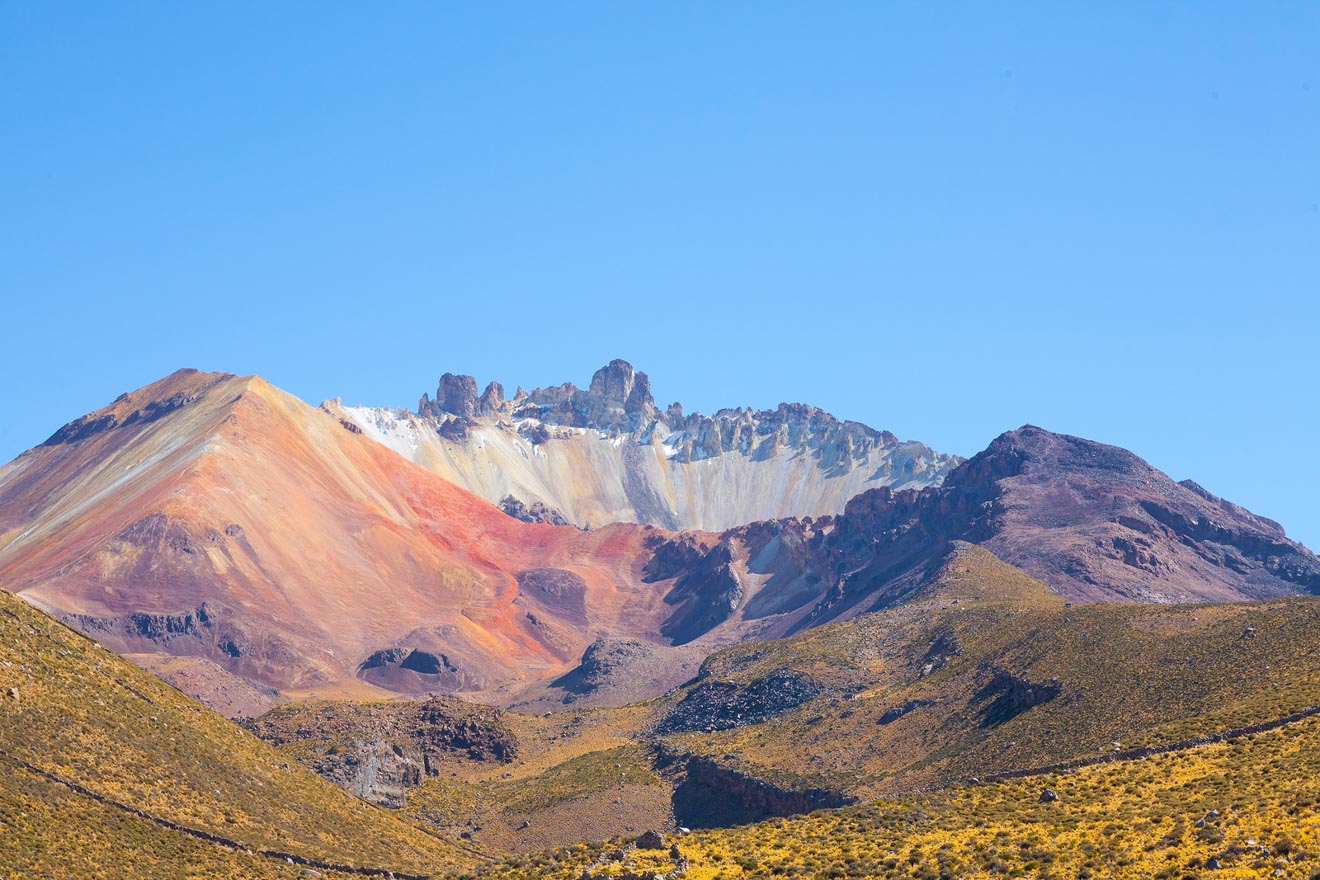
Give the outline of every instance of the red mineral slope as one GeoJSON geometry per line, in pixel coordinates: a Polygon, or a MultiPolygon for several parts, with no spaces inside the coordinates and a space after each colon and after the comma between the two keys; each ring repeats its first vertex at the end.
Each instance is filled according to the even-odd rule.
{"type": "Polygon", "coordinates": [[[597,637],[624,635],[655,639],[669,610],[664,582],[643,583],[643,567],[662,532],[629,524],[588,531],[517,520],[261,379],[184,370],[61,428],[50,440],[0,469],[0,583],[122,652],[205,657],[231,672],[290,693],[361,694],[368,683],[401,692],[445,691],[494,694],[570,670],[597,637]]]}

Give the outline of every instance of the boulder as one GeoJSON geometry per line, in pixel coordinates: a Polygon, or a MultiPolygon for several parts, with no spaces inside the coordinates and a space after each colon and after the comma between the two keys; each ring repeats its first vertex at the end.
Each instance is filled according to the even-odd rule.
{"type": "Polygon", "coordinates": [[[639,849],[652,850],[663,850],[665,847],[665,838],[662,833],[654,830],[648,830],[641,835],[636,839],[635,844],[639,849]]]}

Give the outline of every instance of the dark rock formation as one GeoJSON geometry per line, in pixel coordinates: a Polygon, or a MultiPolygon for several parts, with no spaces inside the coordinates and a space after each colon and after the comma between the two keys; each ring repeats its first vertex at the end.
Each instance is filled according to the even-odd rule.
{"type": "Polygon", "coordinates": [[[657,762],[662,769],[676,765],[682,766],[682,781],[675,789],[672,799],[675,818],[680,825],[691,828],[727,827],[761,821],[768,818],[798,815],[821,809],[834,808],[856,803],[856,798],[838,791],[822,788],[790,789],[747,775],[704,756],[669,754],[662,749],[657,762]]]}
{"type": "Polygon", "coordinates": [[[526,423],[519,427],[519,433],[534,445],[539,445],[551,440],[551,434],[544,424],[538,423],[526,423]]]}
{"type": "Polygon", "coordinates": [[[457,672],[457,667],[451,663],[447,656],[417,649],[413,649],[399,664],[400,668],[417,672],[426,675],[439,675],[445,672],[457,672]]]}
{"type": "Polygon", "coordinates": [[[409,692],[442,692],[460,689],[470,684],[468,676],[460,663],[444,652],[413,647],[392,647],[375,651],[358,666],[358,676],[371,683],[409,692]]]}
{"type": "Polygon", "coordinates": [[[892,723],[912,711],[926,706],[933,705],[932,700],[914,699],[903,703],[885,710],[878,720],[878,724],[885,725],[892,723]]]}
{"type": "Polygon", "coordinates": [[[635,845],[638,849],[649,850],[660,850],[665,849],[666,843],[664,835],[660,832],[655,830],[648,830],[638,837],[635,841],[635,845]]]}
{"type": "Polygon", "coordinates": [[[660,646],[634,639],[602,637],[591,644],[584,653],[580,665],[557,680],[552,685],[567,691],[563,702],[572,703],[578,699],[627,682],[620,679],[648,680],[655,676],[654,665],[661,661],[662,651],[660,646]]]}
{"type": "Polygon", "coordinates": [[[506,495],[501,500],[499,506],[504,513],[523,522],[536,523],[545,523],[560,526],[566,526],[571,525],[558,509],[549,507],[539,500],[529,506],[512,495],[506,495]]]}
{"type": "Polygon", "coordinates": [[[478,397],[476,380],[473,376],[444,373],[439,380],[434,407],[441,413],[447,413],[469,418],[476,415],[478,397]]]}
{"type": "Polygon", "coordinates": [[[395,666],[399,665],[412,651],[407,648],[396,647],[379,650],[370,655],[367,660],[361,664],[360,669],[371,669],[395,666]]]}
{"type": "Polygon", "coordinates": [[[436,429],[439,436],[456,443],[465,441],[469,435],[469,429],[475,424],[468,417],[460,416],[439,420],[436,425],[436,429]]]}
{"type": "Polygon", "coordinates": [[[178,371],[155,385],[134,394],[124,393],[109,406],[83,416],[63,426],[40,445],[51,446],[74,443],[105,431],[153,422],[202,399],[211,387],[233,378],[233,374],[204,374],[191,368],[178,371]],[[161,397],[152,397],[144,392],[168,383],[187,384],[189,388],[161,397]]]}
{"type": "Polygon", "coordinates": [[[499,382],[491,381],[483,392],[477,403],[476,412],[477,416],[488,417],[498,415],[504,411],[505,403],[504,388],[499,382]]]}
{"type": "Polygon", "coordinates": [[[727,681],[707,680],[699,684],[665,715],[656,726],[656,732],[662,735],[684,731],[718,731],[763,722],[805,703],[821,693],[823,689],[807,675],[783,668],[746,684],[727,681]]]}
{"type": "Polygon", "coordinates": [[[544,426],[562,426],[632,434],[648,443],[655,434],[678,446],[677,461],[696,461],[734,452],[765,458],[787,449],[806,449],[820,467],[844,473],[852,469],[877,447],[892,450],[893,466],[901,478],[926,473],[933,477],[953,466],[958,459],[938,454],[923,444],[899,442],[893,435],[855,422],[843,421],[816,407],[798,403],[781,403],[776,409],[757,411],[747,408],[720,409],[712,416],[685,412],[681,404],[675,402],[662,411],[655,404],[648,376],[618,358],[595,372],[586,390],[569,383],[526,391],[520,387],[512,400],[505,400],[502,386],[492,382],[478,400],[474,377],[448,374],[442,377],[435,402],[423,394],[417,413],[442,420],[451,415],[461,418],[506,416],[524,422],[523,433],[533,430],[527,423],[534,422],[540,430],[527,436],[536,444],[550,438],[544,426]]]}
{"type": "Polygon", "coordinates": [[[531,391],[513,414],[517,419],[533,418],[548,424],[609,430],[640,431],[651,425],[658,412],[650,392],[649,379],[625,361],[617,359],[594,373],[588,390],[583,391],[570,383],[531,391]]]}
{"type": "Polygon", "coordinates": [[[985,711],[985,724],[989,726],[1002,723],[1035,706],[1053,699],[1062,691],[1062,684],[1057,678],[1046,682],[1035,682],[1004,670],[997,670],[990,681],[977,695],[978,699],[992,699],[985,711]]]}
{"type": "Polygon", "coordinates": [[[113,646],[125,653],[152,653],[161,652],[206,658],[225,670],[243,676],[249,676],[260,671],[269,662],[286,662],[290,659],[287,645],[277,638],[255,638],[233,620],[229,610],[205,602],[195,609],[173,612],[135,612],[119,615],[102,616],[81,614],[61,615],[72,626],[113,646]]]}
{"type": "Polygon", "coordinates": [[[726,539],[703,551],[698,550],[705,545],[681,534],[673,547],[661,546],[649,562],[645,581],[659,580],[658,572],[672,569],[676,563],[683,565],[681,574],[665,597],[665,603],[678,607],[660,627],[660,632],[676,644],[684,644],[697,638],[730,618],[741,604],[745,594],[745,589],[734,561],[730,543],[726,539]]]}

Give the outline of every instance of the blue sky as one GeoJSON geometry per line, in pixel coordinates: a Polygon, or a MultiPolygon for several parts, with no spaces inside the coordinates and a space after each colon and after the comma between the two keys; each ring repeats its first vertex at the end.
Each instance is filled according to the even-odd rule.
{"type": "Polygon", "coordinates": [[[1320,550],[1316,334],[1320,320],[1320,7],[1309,3],[1010,4],[842,3],[289,4],[0,4],[0,280],[4,328],[0,459],[8,460],[73,418],[181,366],[259,374],[303,398],[411,406],[446,369],[528,386],[585,380],[612,356],[649,371],[658,398],[701,409],[799,399],[965,456],[1023,422],[1127,446],[1162,468],[1283,522],[1293,536],[1320,550]]]}

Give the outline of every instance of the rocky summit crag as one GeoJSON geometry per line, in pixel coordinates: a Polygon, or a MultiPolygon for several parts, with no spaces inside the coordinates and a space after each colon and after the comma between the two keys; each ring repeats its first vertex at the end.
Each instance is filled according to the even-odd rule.
{"type": "Polygon", "coordinates": [[[843,421],[809,404],[783,403],[773,410],[721,409],[712,416],[686,412],[678,402],[661,409],[655,404],[648,375],[617,359],[595,372],[586,390],[569,383],[517,393],[508,400],[501,384],[491,381],[479,395],[474,377],[447,373],[440,378],[434,398],[423,394],[416,413],[325,403],[331,413],[416,462],[519,516],[556,517],[587,528],[621,520],[671,529],[724,529],[750,521],[788,516],[838,513],[852,495],[874,486],[921,487],[936,484],[960,459],[856,422],[843,421]]]}

